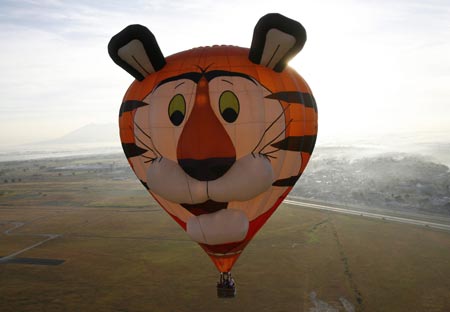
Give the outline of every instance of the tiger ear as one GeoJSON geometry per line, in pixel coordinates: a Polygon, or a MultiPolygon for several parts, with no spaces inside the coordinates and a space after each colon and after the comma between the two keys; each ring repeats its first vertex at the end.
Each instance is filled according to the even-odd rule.
{"type": "Polygon", "coordinates": [[[249,59],[254,63],[262,65],[270,68],[277,72],[282,72],[287,65],[288,61],[301,51],[306,41],[306,32],[303,26],[298,22],[276,13],[271,13],[262,17],[255,26],[252,42],[249,54],[249,59]]]}
{"type": "Polygon", "coordinates": [[[140,81],[144,80],[146,76],[158,71],[164,67],[166,63],[165,59],[153,34],[145,27],[141,25],[129,25],[119,33],[112,37],[108,45],[108,51],[110,56],[114,62],[140,81]]]}

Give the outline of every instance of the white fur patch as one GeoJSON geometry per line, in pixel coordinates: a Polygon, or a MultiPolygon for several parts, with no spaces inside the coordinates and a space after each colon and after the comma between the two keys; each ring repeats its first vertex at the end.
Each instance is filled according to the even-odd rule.
{"type": "Polygon", "coordinates": [[[210,199],[218,202],[245,201],[250,199],[264,192],[271,187],[274,180],[274,173],[270,161],[263,156],[257,154],[253,155],[249,154],[235,162],[231,168],[221,177],[212,181],[199,181],[191,177],[175,162],[166,158],[154,161],[147,170],[147,184],[150,190],[160,196],[172,202],[182,204],[195,204],[202,203],[210,199]]]}
{"type": "Polygon", "coordinates": [[[153,65],[152,65],[148,56],[145,51],[143,44],[140,40],[134,39],[125,45],[120,48],[117,53],[119,57],[130,65],[145,77],[151,73],[155,72],[153,65]]]}
{"type": "Polygon", "coordinates": [[[197,216],[192,216],[187,223],[187,233],[191,238],[193,240],[199,243],[204,243],[210,245],[215,245],[241,241],[246,238],[249,226],[249,221],[246,215],[243,211],[231,209],[223,209],[216,212],[208,214],[204,214],[197,216]]]}
{"type": "Polygon", "coordinates": [[[269,160],[263,156],[256,154],[254,155],[250,154],[240,159],[219,179],[213,181],[209,181],[208,186],[208,194],[211,199],[218,202],[241,201],[245,201],[255,197],[270,188],[274,179],[274,175],[272,167],[269,160]]]}
{"type": "Polygon", "coordinates": [[[179,165],[175,162],[164,157],[163,159],[154,161],[147,170],[147,185],[151,191],[168,200],[175,203],[184,203],[191,204],[202,203],[208,200],[206,182],[199,181],[187,175],[179,165]]]}
{"type": "Polygon", "coordinates": [[[264,46],[263,53],[260,64],[266,66],[270,68],[274,68],[276,64],[280,61],[295,44],[296,42],[296,38],[289,34],[281,31],[277,29],[273,28],[268,31],[266,35],[266,41],[264,46]]]}

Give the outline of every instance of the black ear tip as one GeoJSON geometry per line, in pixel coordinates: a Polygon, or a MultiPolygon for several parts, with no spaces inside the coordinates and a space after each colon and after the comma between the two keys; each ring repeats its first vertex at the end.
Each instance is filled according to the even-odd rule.
{"type": "Polygon", "coordinates": [[[137,24],[133,24],[126,27],[116,35],[112,37],[108,44],[108,52],[113,61],[118,65],[124,69],[138,80],[141,81],[148,75],[163,68],[166,64],[165,59],[153,34],[147,27],[137,24]],[[130,46],[131,41],[137,41],[141,43],[138,46],[130,47],[129,51],[122,51],[122,54],[118,53],[126,46],[130,46]]]}
{"type": "Polygon", "coordinates": [[[259,19],[259,20],[255,27],[255,32],[257,29],[261,31],[268,30],[272,28],[276,28],[284,32],[289,33],[295,35],[298,40],[303,41],[303,45],[306,40],[306,31],[302,24],[295,20],[289,18],[279,13],[268,13],[259,19]]]}
{"type": "Polygon", "coordinates": [[[121,31],[114,36],[112,38],[110,42],[112,41],[116,41],[122,43],[127,43],[127,40],[129,40],[149,37],[151,38],[155,38],[152,32],[146,27],[142,25],[138,24],[132,24],[127,26],[121,31]]]}
{"type": "Polygon", "coordinates": [[[269,13],[260,18],[255,27],[251,46],[249,54],[249,58],[252,62],[266,66],[271,68],[277,72],[283,71],[286,66],[288,61],[294,56],[301,51],[306,41],[306,31],[302,24],[297,21],[286,17],[278,13],[269,13]],[[270,48],[277,45],[282,48],[275,50],[270,48]],[[267,62],[267,55],[271,55],[270,62],[267,62]]]}
{"type": "Polygon", "coordinates": [[[129,25],[122,30],[111,38],[108,44],[108,52],[111,57],[114,61],[115,56],[120,48],[124,46],[134,39],[141,39],[150,38],[156,40],[152,32],[146,27],[142,25],[138,24],[129,25]]]}

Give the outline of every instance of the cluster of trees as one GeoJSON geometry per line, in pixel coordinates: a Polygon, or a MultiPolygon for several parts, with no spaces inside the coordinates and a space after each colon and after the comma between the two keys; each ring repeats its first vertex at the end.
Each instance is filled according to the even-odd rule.
{"type": "Polygon", "coordinates": [[[406,210],[450,215],[450,173],[448,167],[417,156],[397,154],[374,156],[351,160],[348,158],[332,157],[313,159],[297,184],[293,192],[297,196],[346,205],[406,210]]]}

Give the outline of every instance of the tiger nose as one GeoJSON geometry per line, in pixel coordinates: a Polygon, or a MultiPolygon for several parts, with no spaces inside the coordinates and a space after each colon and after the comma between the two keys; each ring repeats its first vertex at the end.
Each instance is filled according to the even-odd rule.
{"type": "Polygon", "coordinates": [[[231,167],[235,163],[235,158],[210,158],[206,159],[199,160],[193,159],[179,159],[178,162],[182,168],[189,176],[200,181],[211,181],[219,178],[225,174],[231,167]]]}
{"type": "Polygon", "coordinates": [[[194,106],[179,138],[177,149],[177,159],[180,166],[189,176],[201,181],[209,181],[217,179],[224,175],[231,167],[234,163],[236,159],[236,151],[233,143],[226,130],[214,112],[211,106],[209,94],[209,87],[206,78],[202,77],[197,86],[194,106]]]}

